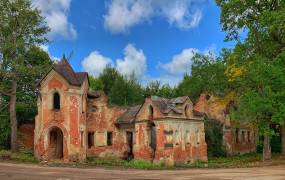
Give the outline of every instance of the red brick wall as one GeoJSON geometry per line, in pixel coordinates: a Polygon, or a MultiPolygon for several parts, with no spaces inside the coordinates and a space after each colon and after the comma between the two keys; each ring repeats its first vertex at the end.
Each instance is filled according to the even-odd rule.
{"type": "MultiPolygon", "coordinates": [[[[127,149],[126,138],[124,130],[120,129],[116,125],[117,118],[121,116],[127,109],[125,108],[115,106],[111,107],[108,104],[108,100],[107,96],[103,95],[98,98],[90,99],[88,101],[87,126],[87,132],[94,132],[94,147],[88,148],[87,153],[88,156],[103,157],[109,156],[122,158],[126,155],[127,149]],[[107,132],[112,132],[113,141],[111,147],[106,144],[102,145],[97,145],[96,138],[97,133],[107,134],[107,132]]],[[[105,143],[108,139],[102,139],[105,143]]]]}
{"type": "Polygon", "coordinates": [[[32,123],[27,123],[20,125],[20,126],[18,130],[20,135],[19,140],[19,144],[21,149],[26,150],[33,150],[34,146],[34,130],[35,126],[34,123],[30,122],[32,123]]]}

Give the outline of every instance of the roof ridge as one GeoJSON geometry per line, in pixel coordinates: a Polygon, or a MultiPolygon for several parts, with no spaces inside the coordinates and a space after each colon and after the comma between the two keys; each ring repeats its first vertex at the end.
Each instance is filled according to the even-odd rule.
{"type": "Polygon", "coordinates": [[[72,74],[79,85],[80,81],[78,79],[77,75],[75,74],[77,74],[73,69],[71,65],[68,60],[67,60],[64,56],[60,62],[64,62],[64,64],[59,64],[62,66],[68,65],[67,66],[69,67],[67,68],[71,68],[70,69],[72,73],[72,74]]]}

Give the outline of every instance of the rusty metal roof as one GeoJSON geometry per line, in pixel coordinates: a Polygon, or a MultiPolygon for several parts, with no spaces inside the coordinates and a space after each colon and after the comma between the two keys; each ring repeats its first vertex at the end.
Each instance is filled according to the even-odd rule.
{"type": "Polygon", "coordinates": [[[80,86],[81,86],[85,79],[88,75],[86,72],[83,72],[75,73],[73,69],[69,63],[64,57],[63,59],[54,65],[53,68],[56,72],[63,76],[71,85],[80,86]]]}
{"type": "Polygon", "coordinates": [[[166,114],[167,114],[171,111],[174,111],[175,113],[182,114],[183,112],[184,111],[180,108],[176,106],[179,104],[183,104],[189,97],[186,96],[180,97],[175,98],[171,99],[162,98],[157,96],[151,96],[151,99],[153,103],[158,109],[161,113],[166,114]]]}
{"type": "Polygon", "coordinates": [[[138,106],[131,107],[124,113],[118,118],[117,123],[121,124],[128,123],[133,123],[135,120],[136,116],[140,109],[142,105],[138,105],[138,106]]]}
{"type": "MultiPolygon", "coordinates": [[[[178,114],[183,114],[183,109],[182,109],[176,106],[179,104],[183,104],[189,97],[187,96],[179,97],[171,99],[164,98],[156,96],[152,96],[150,97],[153,105],[159,111],[166,116],[171,111],[173,111],[178,114]]],[[[123,115],[118,118],[117,122],[118,124],[127,123],[132,123],[134,122],[139,111],[142,106],[143,105],[137,105],[139,106],[130,107],[123,115]]]]}

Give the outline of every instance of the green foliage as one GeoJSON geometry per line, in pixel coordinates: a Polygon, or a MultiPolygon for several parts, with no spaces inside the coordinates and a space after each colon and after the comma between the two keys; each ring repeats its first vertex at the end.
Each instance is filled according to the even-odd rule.
{"type": "Polygon", "coordinates": [[[37,84],[42,77],[51,69],[52,63],[51,59],[50,59],[48,54],[44,51],[37,47],[33,47],[26,53],[25,58],[25,66],[29,67],[29,72],[25,72],[23,75],[18,78],[17,101],[16,107],[17,117],[18,122],[22,123],[21,122],[29,120],[33,120],[37,112],[37,103],[36,105],[37,97],[37,84]]]}
{"type": "Polygon", "coordinates": [[[0,160],[16,161],[20,162],[31,163],[36,163],[38,162],[35,158],[32,152],[27,151],[25,152],[13,152],[6,150],[0,150],[0,160]]]}
{"type": "MultiPolygon", "coordinates": [[[[281,153],[282,149],[281,144],[282,143],[281,140],[281,136],[272,136],[271,139],[271,149],[272,153],[281,153]]],[[[262,153],[263,149],[263,136],[259,137],[259,142],[258,140],[256,152],[258,153],[262,153]]]]}
{"type": "Polygon", "coordinates": [[[106,67],[100,75],[99,78],[102,81],[103,85],[103,89],[106,94],[109,95],[110,92],[117,78],[119,78],[121,76],[117,70],[109,65],[109,66],[106,67]]]}
{"type": "Polygon", "coordinates": [[[209,119],[206,119],[205,122],[205,138],[207,145],[208,149],[208,157],[222,157],[226,155],[225,149],[223,143],[223,131],[222,126],[218,121],[209,119]]]}
{"type": "Polygon", "coordinates": [[[1,98],[4,94],[10,101],[10,107],[9,107],[11,131],[11,147],[13,150],[17,150],[17,117],[23,117],[18,115],[16,111],[25,112],[26,109],[35,109],[35,99],[36,93],[35,89],[38,75],[42,74],[38,72],[44,72],[44,66],[39,66],[45,64],[39,60],[43,59],[49,59],[48,55],[44,55],[37,47],[47,42],[46,34],[49,30],[40,12],[37,8],[34,8],[29,0],[13,0],[15,1],[6,0],[4,1],[0,1],[0,51],[2,55],[2,58],[0,62],[0,90],[1,98]]]}
{"type": "Polygon", "coordinates": [[[0,113],[0,149],[8,149],[10,145],[10,140],[9,142],[10,136],[10,130],[9,113],[8,115],[6,108],[5,110],[1,110],[0,113]]]}
{"type": "Polygon", "coordinates": [[[198,98],[201,93],[205,92],[209,92],[217,94],[222,94],[228,89],[229,85],[227,78],[224,73],[226,68],[226,65],[222,58],[217,58],[211,54],[205,55],[199,54],[195,54],[197,55],[193,58],[192,71],[190,75],[188,74],[184,75],[183,81],[178,85],[177,90],[177,95],[180,96],[186,95],[190,97],[194,102],[198,98]]]}
{"type": "Polygon", "coordinates": [[[123,106],[134,105],[139,104],[143,102],[142,89],[136,78],[134,76],[128,77],[124,77],[121,75],[119,76],[118,76],[110,90],[109,95],[109,100],[110,104],[123,105],[123,106]]]}
{"type": "Polygon", "coordinates": [[[165,169],[166,167],[165,165],[161,164],[154,164],[148,161],[140,160],[133,160],[129,161],[123,160],[116,158],[101,158],[87,157],[87,159],[86,161],[88,165],[95,166],[107,166],[112,167],[112,166],[128,168],[133,168],[149,170],[154,169],[165,169]]]}
{"type": "Polygon", "coordinates": [[[176,89],[171,87],[169,84],[164,84],[162,85],[160,81],[152,81],[148,83],[144,89],[144,95],[145,97],[154,96],[158,96],[166,98],[174,98],[176,94],[176,89]]]}
{"type": "Polygon", "coordinates": [[[96,91],[100,90],[104,90],[104,85],[102,80],[98,78],[91,76],[89,76],[89,81],[91,90],[96,91]]]}
{"type": "MultiPolygon", "coordinates": [[[[240,75],[230,79],[237,85],[235,90],[240,95],[238,102],[238,108],[231,113],[231,117],[239,121],[243,121],[252,125],[257,128],[260,135],[267,137],[271,137],[276,135],[274,130],[273,125],[283,125],[285,118],[285,90],[285,70],[284,72],[285,46],[284,30],[285,24],[285,1],[278,0],[274,1],[258,1],[250,0],[246,1],[224,0],[216,0],[217,4],[221,7],[222,12],[221,17],[221,22],[223,29],[227,34],[226,40],[235,40],[237,44],[230,55],[225,59],[228,65],[228,69],[237,69],[241,70],[240,75]],[[244,29],[248,33],[242,33],[244,29]]],[[[270,154],[269,146],[265,146],[265,152],[266,156],[270,154]]],[[[264,141],[264,146],[267,144],[264,141]]]]}

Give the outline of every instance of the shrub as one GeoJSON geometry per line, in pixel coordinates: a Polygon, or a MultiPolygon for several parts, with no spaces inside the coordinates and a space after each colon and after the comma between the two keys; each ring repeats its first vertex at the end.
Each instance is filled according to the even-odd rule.
{"type": "Polygon", "coordinates": [[[16,152],[14,153],[8,150],[0,150],[0,159],[5,160],[10,160],[24,162],[31,162],[33,163],[38,162],[35,158],[32,152],[27,151],[25,152],[16,152]]]}
{"type": "Polygon", "coordinates": [[[226,155],[225,150],[225,148],[223,144],[223,129],[222,124],[215,120],[207,119],[205,121],[205,137],[207,145],[208,152],[208,156],[211,157],[222,157],[226,155]]]}

